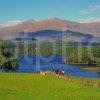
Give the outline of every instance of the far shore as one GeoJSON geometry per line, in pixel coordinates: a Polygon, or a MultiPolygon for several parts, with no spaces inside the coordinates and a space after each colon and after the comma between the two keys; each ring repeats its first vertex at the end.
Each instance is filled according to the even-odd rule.
{"type": "Polygon", "coordinates": [[[83,70],[94,71],[100,71],[100,67],[90,67],[86,68],[80,68],[83,70]]]}

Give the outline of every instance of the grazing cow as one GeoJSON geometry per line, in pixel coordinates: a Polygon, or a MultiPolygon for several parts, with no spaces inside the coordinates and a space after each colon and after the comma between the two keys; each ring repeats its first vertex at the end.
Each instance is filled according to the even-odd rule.
{"type": "Polygon", "coordinates": [[[57,70],[56,69],[55,74],[59,76],[64,76],[64,71],[62,71],[57,70]]]}
{"type": "Polygon", "coordinates": [[[39,73],[43,76],[46,76],[46,73],[45,72],[41,72],[39,73]]]}

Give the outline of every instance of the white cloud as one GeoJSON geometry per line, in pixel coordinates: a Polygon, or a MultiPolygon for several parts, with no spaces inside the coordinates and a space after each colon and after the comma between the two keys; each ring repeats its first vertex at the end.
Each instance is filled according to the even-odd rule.
{"type": "Polygon", "coordinates": [[[90,14],[96,12],[98,9],[99,11],[100,5],[90,5],[89,7],[80,11],[81,14],[90,14]]]}
{"type": "Polygon", "coordinates": [[[78,22],[83,23],[91,23],[100,22],[100,17],[96,18],[91,17],[91,18],[86,19],[82,19],[78,22]]]}
{"type": "Polygon", "coordinates": [[[6,22],[8,23],[0,24],[0,28],[9,27],[15,26],[22,23],[22,21],[18,20],[14,20],[10,21],[6,22]]]}

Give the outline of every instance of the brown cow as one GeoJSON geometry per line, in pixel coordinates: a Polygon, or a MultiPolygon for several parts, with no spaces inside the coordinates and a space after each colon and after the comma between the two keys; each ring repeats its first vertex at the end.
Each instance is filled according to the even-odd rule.
{"type": "Polygon", "coordinates": [[[55,74],[59,76],[64,76],[64,71],[62,71],[57,70],[56,69],[55,74]]]}

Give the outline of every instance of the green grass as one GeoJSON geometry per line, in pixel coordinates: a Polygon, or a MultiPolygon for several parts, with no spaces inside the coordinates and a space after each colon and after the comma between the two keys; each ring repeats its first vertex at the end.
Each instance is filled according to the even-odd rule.
{"type": "MultiPolygon", "coordinates": [[[[100,89],[95,88],[91,87],[85,86],[78,84],[70,82],[67,81],[61,78],[57,78],[57,77],[51,74],[47,74],[46,76],[43,76],[39,74],[25,74],[7,73],[0,73],[0,100],[100,100],[100,89]]],[[[99,80],[100,82],[99,78],[97,81],[99,80]]]]}

